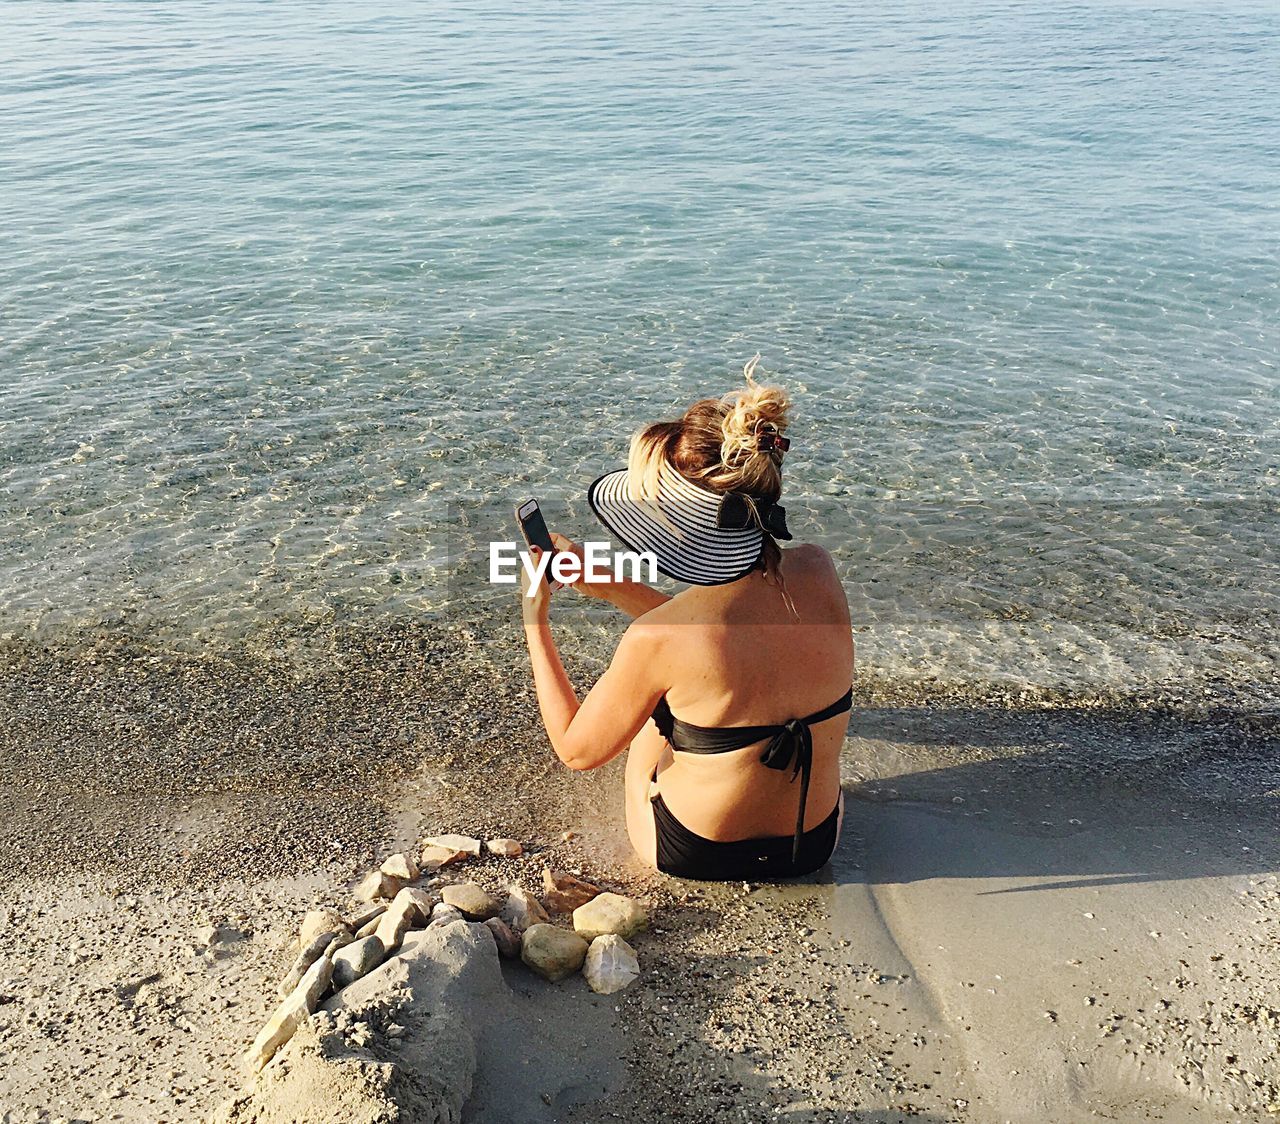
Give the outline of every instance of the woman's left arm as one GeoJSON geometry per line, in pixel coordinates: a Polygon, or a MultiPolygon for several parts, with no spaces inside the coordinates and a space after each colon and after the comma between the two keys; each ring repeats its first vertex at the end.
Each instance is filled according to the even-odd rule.
{"type": "Polygon", "coordinates": [[[621,640],[609,667],[580,703],[566,673],[552,637],[548,616],[550,594],[543,582],[532,598],[522,596],[524,624],[540,711],[553,749],[564,764],[579,771],[600,767],[623,751],[643,726],[664,689],[661,685],[660,639],[657,627],[643,622],[632,623],[621,640]]]}

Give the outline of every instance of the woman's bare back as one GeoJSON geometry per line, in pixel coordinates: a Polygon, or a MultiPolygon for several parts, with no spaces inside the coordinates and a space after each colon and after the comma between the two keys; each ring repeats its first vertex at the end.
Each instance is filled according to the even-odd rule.
{"type": "MultiPolygon", "coordinates": [[[[710,727],[778,724],[819,711],[842,696],[852,683],[854,656],[847,603],[829,556],[820,547],[800,546],[783,552],[781,572],[785,589],[800,619],[791,613],[777,583],[759,574],[726,586],[692,588],[645,616],[668,632],[669,645],[667,704],[680,721],[710,727]]],[[[692,831],[711,839],[738,839],[792,834],[800,788],[788,772],[764,768],[759,761],[761,744],[709,756],[668,750],[659,761],[659,786],[669,810],[692,831]]],[[[822,822],[835,806],[839,791],[839,756],[847,723],[846,713],[812,726],[813,769],[805,816],[806,830],[822,822]]],[[[640,737],[661,737],[650,722],[640,737]]]]}

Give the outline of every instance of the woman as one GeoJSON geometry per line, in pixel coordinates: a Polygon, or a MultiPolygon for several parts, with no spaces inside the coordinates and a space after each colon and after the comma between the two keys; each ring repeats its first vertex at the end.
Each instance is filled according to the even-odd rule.
{"type": "MultiPolygon", "coordinates": [[[[790,401],[780,388],[755,384],[751,361],[745,389],[694,403],[679,420],[651,424],[633,438],[628,467],[596,479],[588,494],[594,513],[630,550],[654,552],[661,572],[690,586],[672,598],[638,582],[575,583],[581,593],[603,598],[633,617],[608,669],[580,704],[553,643],[548,618],[550,594],[545,581],[521,600],[537,695],[547,733],[560,760],[573,769],[595,769],[626,749],[626,820],[632,845],[645,863],[680,877],[716,880],[756,880],[805,874],[825,865],[835,848],[843,815],[839,759],[848,717],[854,658],[848,605],[829,554],[814,544],[780,549],[776,539],[790,540],[779,499],[790,401]]],[[[557,550],[581,551],[570,540],[553,535],[557,550]]]]}

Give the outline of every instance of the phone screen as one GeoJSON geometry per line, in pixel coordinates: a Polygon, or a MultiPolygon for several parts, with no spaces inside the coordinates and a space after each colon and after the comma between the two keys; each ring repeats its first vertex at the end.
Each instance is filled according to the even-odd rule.
{"type": "Polygon", "coordinates": [[[542,513],[536,500],[530,500],[518,506],[516,514],[526,541],[530,544],[550,553],[554,553],[554,547],[542,513]]]}

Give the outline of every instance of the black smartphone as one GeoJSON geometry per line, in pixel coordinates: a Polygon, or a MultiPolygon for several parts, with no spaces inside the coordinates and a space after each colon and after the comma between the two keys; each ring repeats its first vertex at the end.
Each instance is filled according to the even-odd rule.
{"type": "Polygon", "coordinates": [[[538,503],[535,499],[531,499],[517,506],[515,513],[523,535],[527,543],[549,553],[554,553],[555,549],[538,503]]]}
{"type": "MultiPolygon", "coordinates": [[[[555,548],[538,503],[534,498],[517,505],[515,514],[524,538],[530,546],[536,546],[548,554],[548,568],[550,564],[550,558],[555,556],[555,548]]],[[[553,592],[562,586],[550,578],[548,569],[547,583],[553,592]]]]}

